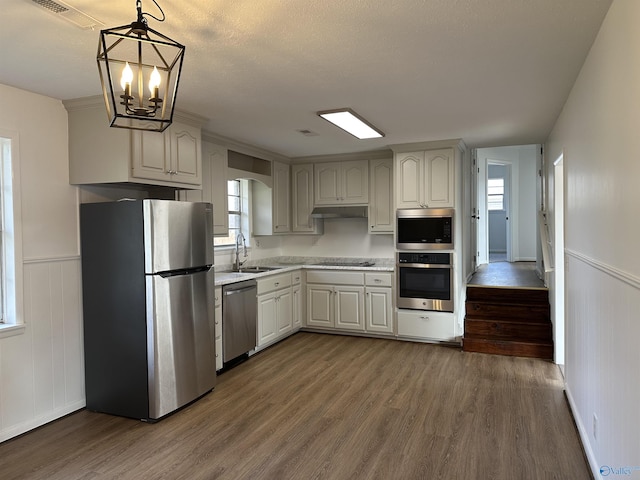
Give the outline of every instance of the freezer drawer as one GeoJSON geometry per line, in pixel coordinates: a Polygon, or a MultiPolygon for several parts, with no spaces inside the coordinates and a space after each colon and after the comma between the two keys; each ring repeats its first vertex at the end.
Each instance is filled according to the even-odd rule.
{"type": "Polygon", "coordinates": [[[216,375],[214,308],[214,276],[213,269],[197,273],[164,277],[160,275],[147,275],[147,343],[149,363],[148,377],[149,387],[149,418],[158,418],[186,404],[215,387],[216,375]]]}

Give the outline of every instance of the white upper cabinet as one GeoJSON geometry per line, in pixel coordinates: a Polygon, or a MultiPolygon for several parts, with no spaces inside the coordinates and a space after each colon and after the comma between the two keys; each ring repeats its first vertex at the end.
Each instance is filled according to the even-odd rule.
{"type": "Polygon", "coordinates": [[[455,195],[454,187],[455,181],[455,157],[453,148],[446,149],[396,153],[396,174],[397,208],[431,208],[454,207],[455,195]]]}
{"type": "Polygon", "coordinates": [[[202,142],[202,190],[183,190],[179,192],[179,199],[194,202],[201,201],[208,202],[213,204],[214,235],[219,236],[228,236],[228,211],[227,178],[228,152],[227,148],[210,142],[206,140],[202,142]]]}
{"type": "Polygon", "coordinates": [[[291,231],[290,218],[290,167],[286,164],[278,162],[273,162],[272,166],[273,188],[273,215],[272,219],[273,225],[273,233],[285,233],[291,231]]]}
{"type": "Polygon", "coordinates": [[[166,182],[198,185],[202,184],[201,157],[201,135],[200,128],[185,124],[174,122],[165,132],[161,133],[136,130],[132,132],[132,148],[133,154],[132,176],[136,178],[166,182]]]}
{"type": "Polygon", "coordinates": [[[368,161],[355,161],[320,163],[314,165],[314,201],[315,205],[338,205],[367,204],[369,200],[369,194],[368,161]]]}
{"type": "Polygon", "coordinates": [[[381,159],[370,161],[370,186],[369,219],[369,233],[393,233],[394,229],[395,212],[393,205],[393,163],[391,159],[381,159]]]}
{"type": "Polygon", "coordinates": [[[273,160],[271,167],[271,180],[272,188],[259,181],[251,182],[252,220],[252,235],[269,235],[287,233],[291,232],[290,207],[290,165],[273,160]]]}
{"type": "Polygon", "coordinates": [[[103,101],[101,97],[91,97],[86,99],[71,100],[63,102],[68,111],[69,125],[69,171],[70,183],[79,184],[134,183],[192,189],[200,189],[202,182],[201,127],[205,118],[185,113],[176,113],[173,124],[163,132],[152,132],[109,127],[107,120],[103,101]]]}
{"type": "Polygon", "coordinates": [[[322,234],[323,221],[311,217],[314,203],[314,189],[313,174],[314,168],[313,164],[295,164],[291,166],[291,195],[292,217],[291,232],[298,233],[322,234]]]}

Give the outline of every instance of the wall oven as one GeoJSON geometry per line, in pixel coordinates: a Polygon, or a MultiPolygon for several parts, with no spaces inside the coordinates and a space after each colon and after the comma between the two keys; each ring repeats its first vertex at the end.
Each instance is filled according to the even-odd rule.
{"type": "Polygon", "coordinates": [[[417,209],[398,209],[396,216],[396,242],[397,250],[454,250],[454,209],[450,208],[431,209],[426,207],[417,209]]]}
{"type": "Polygon", "coordinates": [[[397,308],[453,312],[453,276],[452,254],[448,252],[397,252],[397,308]]]}

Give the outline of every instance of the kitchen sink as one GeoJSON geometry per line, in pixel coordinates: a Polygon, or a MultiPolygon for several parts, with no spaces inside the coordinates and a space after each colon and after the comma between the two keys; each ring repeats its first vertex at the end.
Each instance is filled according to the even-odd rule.
{"type": "Polygon", "coordinates": [[[279,269],[280,267],[255,266],[250,266],[248,267],[242,267],[236,270],[232,270],[235,272],[244,273],[262,273],[271,271],[279,269]]]}

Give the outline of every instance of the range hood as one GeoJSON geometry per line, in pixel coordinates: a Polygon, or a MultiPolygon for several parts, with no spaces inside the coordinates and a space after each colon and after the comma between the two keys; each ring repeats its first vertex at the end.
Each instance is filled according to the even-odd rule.
{"type": "Polygon", "coordinates": [[[315,207],[311,213],[311,217],[316,218],[364,218],[368,217],[368,207],[364,206],[326,206],[324,207],[315,207]]]}

